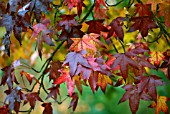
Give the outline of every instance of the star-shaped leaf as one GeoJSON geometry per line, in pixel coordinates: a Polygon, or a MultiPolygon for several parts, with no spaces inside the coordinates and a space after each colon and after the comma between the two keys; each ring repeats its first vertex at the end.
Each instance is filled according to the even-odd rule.
{"type": "Polygon", "coordinates": [[[131,28],[127,31],[130,32],[132,32],[138,30],[139,30],[139,31],[143,37],[146,37],[148,34],[148,30],[150,29],[157,28],[158,27],[151,17],[147,16],[142,16],[144,17],[136,17],[132,18],[132,21],[136,22],[130,27],[131,28]]]}
{"type": "Polygon", "coordinates": [[[89,26],[87,31],[88,35],[89,33],[93,33],[100,34],[101,31],[106,32],[109,30],[102,24],[104,20],[92,20],[87,22],[86,22],[89,26]]]}
{"type": "Polygon", "coordinates": [[[160,110],[161,111],[165,114],[169,114],[169,111],[168,106],[166,102],[169,100],[170,100],[169,98],[165,96],[161,96],[157,95],[157,101],[155,102],[154,100],[152,103],[149,107],[152,108],[156,108],[156,113],[154,114],[160,114],[160,110]]]}
{"type": "Polygon", "coordinates": [[[123,77],[125,80],[128,76],[128,65],[129,65],[137,69],[138,69],[138,65],[137,64],[131,57],[131,55],[130,57],[127,51],[126,53],[122,54],[124,53],[118,53],[113,56],[116,57],[116,61],[115,59],[113,63],[111,66],[112,69],[116,68],[119,64],[120,67],[120,70],[123,77]]]}
{"type": "Polygon", "coordinates": [[[139,93],[144,92],[142,91],[148,92],[148,93],[153,99],[153,100],[157,101],[156,100],[157,97],[156,86],[161,86],[165,84],[160,78],[154,75],[150,75],[152,76],[140,76],[135,78],[141,81],[140,82],[138,85],[138,89],[139,93]]]}
{"type": "Polygon", "coordinates": [[[127,85],[123,87],[126,91],[120,100],[119,103],[121,103],[129,99],[129,105],[132,113],[135,114],[136,114],[137,111],[139,106],[140,100],[140,99],[147,100],[151,100],[150,96],[147,94],[143,92],[144,93],[139,93],[137,86],[135,86],[130,84],[128,85],[127,85]]]}
{"type": "Polygon", "coordinates": [[[91,34],[87,34],[82,37],[83,38],[70,38],[73,40],[73,44],[70,46],[70,50],[73,50],[78,51],[90,49],[91,50],[96,51],[97,49],[95,45],[96,44],[101,45],[99,46],[105,47],[103,43],[98,39],[96,39],[100,36],[99,35],[94,33],[89,33],[91,34]]]}
{"type": "Polygon", "coordinates": [[[120,17],[118,17],[115,19],[110,23],[111,29],[110,29],[107,37],[109,38],[110,37],[115,33],[119,39],[123,41],[124,35],[124,34],[121,22],[125,21],[124,20],[124,18],[120,17]]]}
{"type": "Polygon", "coordinates": [[[38,93],[34,92],[30,93],[25,94],[27,100],[24,101],[24,104],[27,104],[29,102],[30,105],[33,110],[36,104],[36,102],[37,100],[43,102],[43,100],[39,97],[38,93]]]}
{"type": "Polygon", "coordinates": [[[70,71],[70,75],[73,76],[74,76],[75,73],[78,65],[79,64],[88,68],[90,68],[90,66],[87,61],[87,60],[83,55],[87,54],[86,53],[86,51],[84,50],[79,51],[81,52],[71,52],[67,54],[66,59],[63,64],[64,65],[68,63],[69,65],[70,71]]]}

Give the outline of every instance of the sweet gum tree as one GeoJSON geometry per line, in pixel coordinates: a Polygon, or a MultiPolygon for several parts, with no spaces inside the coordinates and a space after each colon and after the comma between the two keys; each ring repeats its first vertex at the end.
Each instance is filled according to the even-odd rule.
{"type": "Polygon", "coordinates": [[[100,88],[104,94],[108,86],[123,88],[125,91],[118,103],[122,103],[129,100],[129,106],[132,114],[136,114],[141,100],[151,101],[150,108],[155,108],[155,113],[158,114],[161,112],[168,114],[168,105],[166,104],[169,99],[167,94],[159,94],[157,86],[165,86],[169,83],[170,75],[170,1],[168,0],[105,0],[1,0],[0,5],[0,25],[1,49],[0,53],[1,67],[1,79],[0,86],[3,87],[3,98],[0,105],[0,110],[1,114],[18,113],[23,112],[30,113],[36,109],[36,102],[40,102],[42,107],[44,107],[43,114],[49,114],[53,113],[52,103],[61,104],[67,98],[71,99],[69,107],[74,112],[78,104],[79,96],[83,94],[83,86],[89,86],[92,92],[96,93],[100,88]],[[67,94],[64,99],[60,99],[61,93],[61,84],[66,83],[67,90],[67,94]],[[26,104],[30,107],[27,109],[21,108],[26,104]],[[50,83],[45,83],[46,79],[50,83]],[[45,98],[40,95],[45,94],[45,98]]]}

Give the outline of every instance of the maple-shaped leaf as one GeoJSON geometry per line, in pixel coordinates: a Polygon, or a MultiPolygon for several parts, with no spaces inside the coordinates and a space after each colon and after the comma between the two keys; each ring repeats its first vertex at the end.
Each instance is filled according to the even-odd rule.
{"type": "Polygon", "coordinates": [[[33,2],[32,0],[30,7],[30,11],[33,11],[34,13],[35,18],[37,23],[39,23],[41,19],[42,15],[42,13],[48,13],[49,12],[51,8],[50,7],[51,2],[52,4],[52,0],[34,0],[33,2]]]}
{"type": "Polygon", "coordinates": [[[86,22],[89,26],[87,31],[88,35],[89,33],[93,33],[100,34],[101,31],[106,32],[109,30],[102,24],[104,20],[92,20],[87,22],[86,22]]]}
{"type": "Polygon", "coordinates": [[[70,46],[70,50],[80,51],[83,50],[87,50],[88,49],[96,51],[97,49],[95,45],[96,44],[100,45],[101,47],[105,47],[105,45],[98,39],[96,39],[100,36],[99,35],[94,33],[92,33],[84,35],[82,38],[70,38],[73,40],[73,44],[70,46]]]}
{"type": "Polygon", "coordinates": [[[53,114],[53,110],[51,105],[53,104],[49,103],[44,103],[43,102],[42,107],[44,107],[43,114],[53,114]]]}
{"type": "Polygon", "coordinates": [[[151,6],[151,4],[147,4],[137,3],[139,4],[135,4],[136,10],[136,11],[139,15],[140,16],[152,16],[152,14],[150,10],[151,6]]]}
{"type": "Polygon", "coordinates": [[[59,84],[66,82],[67,86],[67,88],[69,96],[73,96],[72,95],[74,91],[74,83],[75,83],[73,79],[72,81],[70,74],[68,70],[60,70],[61,74],[61,76],[55,80],[53,84],[61,85],[59,84]]]}
{"type": "Polygon", "coordinates": [[[121,53],[118,53],[113,56],[116,57],[116,61],[115,59],[113,63],[111,66],[112,69],[116,68],[119,64],[120,68],[120,70],[123,77],[125,80],[128,76],[128,65],[129,65],[137,69],[138,69],[138,65],[137,64],[131,57],[132,56],[130,53],[130,56],[128,52],[124,53],[125,54],[121,53]]]}
{"type": "Polygon", "coordinates": [[[27,104],[29,102],[30,105],[33,110],[36,104],[36,102],[37,100],[43,102],[43,100],[39,97],[38,93],[34,92],[30,93],[25,94],[26,98],[26,101],[25,99],[24,104],[27,104]]]}
{"type": "Polygon", "coordinates": [[[8,107],[9,106],[5,104],[5,106],[4,104],[1,108],[0,106],[0,110],[1,114],[10,114],[10,112],[8,107]]]}
{"type": "Polygon", "coordinates": [[[152,98],[152,99],[156,101],[157,96],[156,87],[157,86],[161,86],[165,84],[160,78],[155,75],[150,75],[152,76],[139,76],[135,78],[141,81],[140,82],[138,85],[138,89],[139,93],[143,92],[144,91],[148,93],[152,98]]]}
{"type": "Polygon", "coordinates": [[[49,45],[50,46],[54,46],[54,43],[53,43],[51,35],[52,31],[48,29],[47,28],[48,24],[49,26],[50,21],[48,20],[43,20],[42,23],[39,23],[34,26],[33,25],[34,32],[32,36],[32,37],[36,37],[37,38],[37,42],[38,50],[40,58],[42,57],[42,53],[41,53],[43,42],[49,45]]]}
{"type": "Polygon", "coordinates": [[[84,34],[85,33],[80,30],[82,27],[82,25],[75,25],[77,26],[72,26],[71,30],[72,31],[68,33],[63,27],[62,32],[59,36],[59,40],[66,40],[68,44],[69,48],[73,42],[71,39],[72,38],[79,38],[83,37],[84,34]]]}
{"type": "Polygon", "coordinates": [[[75,92],[71,95],[73,96],[70,96],[72,99],[70,104],[68,108],[71,108],[72,106],[72,111],[76,111],[75,110],[77,106],[78,100],[79,98],[77,93],[75,92]]]}
{"type": "Polygon", "coordinates": [[[54,97],[54,100],[57,100],[57,94],[60,95],[59,91],[60,85],[55,85],[57,86],[54,86],[48,89],[49,91],[50,89],[50,92],[46,98],[47,99],[51,97],[54,97]]]}
{"type": "Polygon", "coordinates": [[[32,84],[32,80],[35,80],[37,84],[38,82],[40,84],[38,80],[39,79],[36,79],[34,75],[31,74],[26,72],[23,70],[20,72],[20,74],[22,77],[24,84],[25,86],[25,83],[23,77],[24,75],[26,77],[30,84],[31,85],[32,84]]]}
{"type": "Polygon", "coordinates": [[[20,60],[15,60],[17,61],[14,61],[11,65],[7,66],[0,70],[4,71],[4,73],[2,77],[1,84],[0,85],[4,85],[7,84],[9,89],[10,87],[12,90],[13,86],[13,82],[16,82],[14,83],[19,84],[17,80],[16,79],[14,71],[16,67],[21,65],[20,62],[20,60]]]}
{"type": "Polygon", "coordinates": [[[40,32],[47,29],[47,27],[50,23],[50,20],[46,19],[45,18],[42,22],[37,24],[32,27],[34,31],[33,32],[33,33],[32,37],[37,37],[40,32]]]}
{"type": "Polygon", "coordinates": [[[130,84],[128,85],[127,85],[123,87],[126,91],[122,97],[119,102],[120,103],[124,102],[129,99],[129,104],[132,114],[136,114],[137,111],[139,106],[140,100],[140,99],[147,100],[151,100],[150,96],[147,94],[143,92],[144,93],[139,93],[137,86],[135,86],[130,84]]]}
{"type": "Polygon", "coordinates": [[[85,7],[85,4],[82,2],[85,0],[64,0],[64,5],[68,4],[69,9],[70,11],[73,7],[77,7],[77,11],[79,18],[82,12],[82,7],[85,7]]]}
{"type": "Polygon", "coordinates": [[[156,108],[156,110],[155,114],[160,114],[160,110],[161,111],[165,114],[169,114],[169,111],[168,106],[166,102],[169,100],[170,100],[170,98],[169,98],[165,96],[161,96],[157,95],[157,98],[156,103],[154,100],[152,103],[149,107],[150,108],[156,108]]]}
{"type": "Polygon", "coordinates": [[[60,20],[58,24],[60,27],[64,27],[64,28],[69,34],[71,31],[72,26],[74,26],[78,25],[77,21],[75,20],[75,16],[77,15],[73,14],[75,15],[62,15],[59,17],[63,19],[61,20],[60,20]]]}
{"type": "Polygon", "coordinates": [[[114,33],[115,33],[118,38],[123,41],[124,36],[123,27],[122,29],[122,25],[121,21],[122,23],[125,19],[121,17],[117,17],[117,18],[113,20],[110,24],[111,27],[108,34],[107,38],[111,37],[114,33]]]}
{"type": "Polygon", "coordinates": [[[25,96],[21,91],[22,88],[18,86],[16,88],[11,90],[12,91],[6,91],[7,95],[7,96],[4,102],[7,103],[5,102],[9,101],[9,104],[8,104],[10,112],[12,112],[12,110],[16,110],[15,111],[17,114],[19,112],[20,104],[21,100],[26,100],[26,97],[25,96]],[[17,104],[17,108],[16,106],[17,104]],[[11,93],[8,93],[9,92],[11,93]]]}
{"type": "Polygon", "coordinates": [[[168,16],[170,12],[170,7],[169,9],[170,5],[170,4],[169,4],[165,2],[166,3],[161,3],[159,4],[160,8],[159,11],[158,16],[164,16],[164,19],[166,27],[169,27],[170,25],[170,21],[169,23],[170,17],[168,16]]]}
{"type": "Polygon", "coordinates": [[[90,66],[87,61],[87,59],[83,56],[87,53],[86,52],[85,50],[81,50],[80,52],[69,52],[66,57],[66,59],[63,64],[64,65],[68,63],[69,65],[70,71],[70,75],[73,76],[74,76],[74,75],[76,71],[78,63],[79,64],[84,66],[88,68],[90,68],[90,66]]]}
{"type": "Polygon", "coordinates": [[[139,31],[143,37],[146,37],[148,34],[148,30],[150,29],[157,28],[158,27],[151,17],[147,16],[142,16],[144,17],[136,17],[132,18],[132,21],[136,22],[130,27],[131,28],[127,31],[130,32],[132,32],[138,30],[139,30],[139,31]]]}

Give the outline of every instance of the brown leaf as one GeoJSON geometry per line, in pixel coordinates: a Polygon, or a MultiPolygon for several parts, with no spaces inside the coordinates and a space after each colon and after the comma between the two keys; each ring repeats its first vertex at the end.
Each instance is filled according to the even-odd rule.
{"type": "Polygon", "coordinates": [[[53,110],[51,106],[51,103],[43,103],[42,106],[44,107],[43,114],[53,114],[53,110]]]}
{"type": "Polygon", "coordinates": [[[23,102],[25,103],[23,104],[27,104],[29,102],[30,105],[33,110],[36,104],[36,102],[37,100],[43,102],[43,100],[39,97],[38,93],[34,92],[30,93],[25,94],[27,100],[23,102]]]}
{"type": "Polygon", "coordinates": [[[72,107],[73,112],[74,112],[77,106],[79,96],[78,98],[78,94],[74,92],[71,97],[72,97],[72,98],[71,102],[68,108],[71,108],[72,107]]]}
{"type": "Polygon", "coordinates": [[[138,30],[139,30],[139,31],[143,37],[146,37],[148,34],[148,30],[150,29],[157,28],[158,27],[154,21],[153,18],[152,18],[148,16],[145,16],[141,17],[136,17],[132,18],[132,21],[136,22],[130,27],[131,28],[127,31],[130,32],[132,32],[138,30]]]}

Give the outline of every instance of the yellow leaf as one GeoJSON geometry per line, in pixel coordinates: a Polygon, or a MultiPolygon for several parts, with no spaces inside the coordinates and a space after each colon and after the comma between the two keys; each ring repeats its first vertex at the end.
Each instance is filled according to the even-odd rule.
{"type": "Polygon", "coordinates": [[[156,114],[160,114],[160,111],[164,112],[165,114],[169,114],[168,105],[165,103],[170,99],[165,96],[161,96],[157,95],[157,102],[153,101],[155,102],[151,102],[153,103],[148,107],[152,108],[156,108],[156,114]]]}

